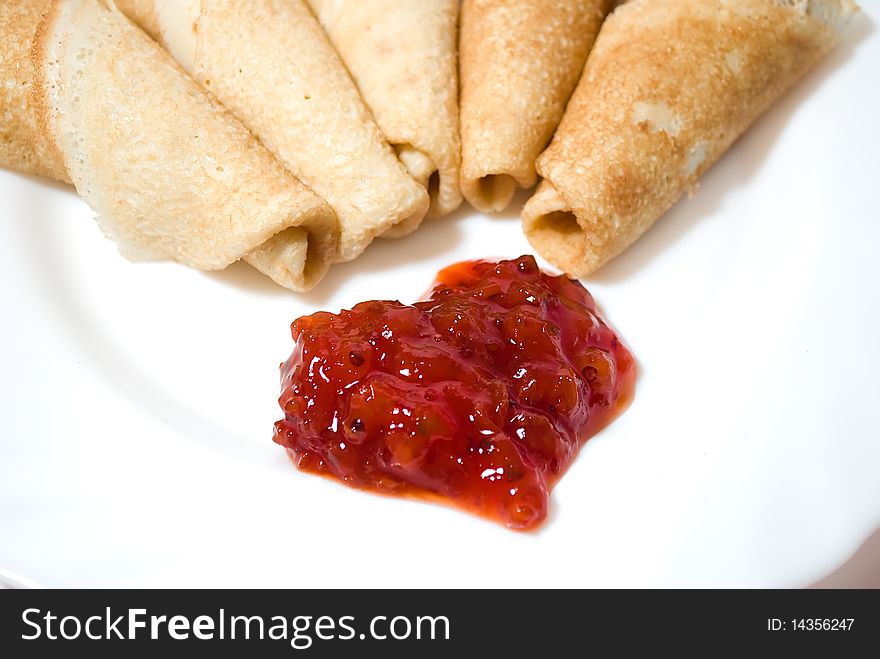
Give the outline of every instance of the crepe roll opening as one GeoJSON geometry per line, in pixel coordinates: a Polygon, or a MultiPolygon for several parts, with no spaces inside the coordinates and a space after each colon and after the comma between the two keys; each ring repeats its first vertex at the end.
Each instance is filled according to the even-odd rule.
{"type": "Polygon", "coordinates": [[[267,241],[246,255],[243,259],[284,287],[291,282],[307,279],[309,272],[312,268],[309,257],[309,252],[315,252],[314,242],[310,240],[308,232],[300,227],[290,227],[267,241]]]}
{"type": "Polygon", "coordinates": [[[545,180],[539,186],[535,194],[526,204],[522,211],[524,232],[531,245],[547,259],[567,272],[576,276],[586,275],[597,266],[584,269],[584,263],[589,261],[584,234],[577,217],[552,184],[545,180]]]}
{"type": "MultiPolygon", "coordinates": [[[[441,194],[445,194],[441,184],[441,175],[438,167],[430,156],[423,151],[407,143],[394,145],[395,152],[410,175],[426,188],[430,199],[429,216],[440,216],[447,212],[442,207],[449,204],[447,199],[441,200],[441,194]]],[[[405,224],[402,230],[396,227],[384,235],[387,237],[396,237],[409,233],[405,224]]]]}
{"type": "Polygon", "coordinates": [[[485,212],[499,212],[504,210],[510,203],[516,191],[518,181],[512,175],[500,173],[494,173],[485,175],[473,181],[463,183],[462,188],[466,190],[466,195],[471,204],[478,210],[485,212]]]}
{"type": "Polygon", "coordinates": [[[536,217],[533,230],[537,232],[548,232],[555,236],[563,237],[572,235],[581,232],[574,213],[570,211],[552,211],[536,217]]]}
{"type": "Polygon", "coordinates": [[[287,265],[293,280],[301,280],[304,289],[310,289],[320,281],[328,271],[337,247],[337,235],[335,231],[329,232],[316,229],[297,227],[291,227],[287,232],[300,232],[305,234],[303,240],[305,248],[304,260],[297,259],[287,265]]]}
{"type": "Polygon", "coordinates": [[[439,171],[436,170],[431,173],[426,186],[433,205],[435,199],[437,199],[440,192],[440,176],[439,171]]]}
{"type": "Polygon", "coordinates": [[[311,289],[324,277],[331,264],[336,250],[338,234],[334,228],[327,226],[326,215],[319,207],[310,217],[306,218],[307,226],[296,226],[290,227],[279,233],[246,255],[244,260],[281,286],[299,292],[303,292],[311,289]]]}

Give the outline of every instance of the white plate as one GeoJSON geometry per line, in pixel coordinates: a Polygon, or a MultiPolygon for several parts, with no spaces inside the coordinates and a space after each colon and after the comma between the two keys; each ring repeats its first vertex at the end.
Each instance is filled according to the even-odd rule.
{"type": "Polygon", "coordinates": [[[0,566],[45,586],[440,586],[802,586],[828,574],[880,525],[880,405],[877,400],[880,371],[880,196],[877,68],[880,63],[880,39],[871,18],[862,14],[846,33],[845,43],[767,114],[706,177],[695,199],[681,202],[631,250],[586,284],[637,356],[641,371],[634,404],[623,417],[590,442],[553,494],[551,518],[540,532],[524,536],[448,508],[369,495],[297,471],[271,439],[278,389],[278,365],[291,351],[288,324],[299,315],[379,297],[411,301],[423,293],[438,269],[457,260],[528,253],[515,210],[491,219],[467,211],[430,224],[403,241],[379,241],[357,262],[335,268],[318,291],[300,297],[281,291],[242,265],[212,276],[171,264],[129,264],[101,235],[86,206],[67,189],[0,171],[0,276],[3,282],[0,334],[0,566]]]}

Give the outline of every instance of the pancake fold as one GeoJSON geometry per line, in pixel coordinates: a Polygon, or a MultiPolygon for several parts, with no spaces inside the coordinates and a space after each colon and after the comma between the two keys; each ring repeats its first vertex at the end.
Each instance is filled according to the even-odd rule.
{"type": "Polygon", "coordinates": [[[462,201],[459,185],[460,156],[457,37],[459,0],[307,0],[357,84],[378,125],[411,175],[430,191],[431,197],[430,217],[439,217],[454,211],[462,201]]]}
{"type": "Polygon", "coordinates": [[[350,261],[359,255],[374,238],[383,235],[401,235],[416,229],[430,206],[427,191],[408,173],[376,125],[353,80],[304,0],[153,0],[162,43],[186,71],[245,124],[294,175],[329,203],[338,216],[340,229],[337,261],[350,261]]]}
{"type": "Polygon", "coordinates": [[[217,270],[243,258],[287,288],[305,290],[315,285],[325,273],[336,250],[336,218],[329,206],[290,173],[232,116],[185,74],[162,48],[115,9],[113,3],[99,0],[55,0],[39,26],[32,54],[35,72],[34,101],[41,130],[51,140],[80,196],[95,210],[102,230],[117,242],[123,254],[132,259],[170,258],[199,269],[217,270]]]}
{"type": "Polygon", "coordinates": [[[536,182],[535,161],[550,140],[581,74],[587,57],[604,17],[614,3],[610,0],[463,0],[461,10],[460,55],[461,77],[461,123],[462,145],[461,186],[465,198],[478,210],[492,212],[505,210],[518,187],[529,188],[536,182]]]}
{"type": "Polygon", "coordinates": [[[631,245],[711,167],[762,113],[835,45],[841,28],[859,8],[849,0],[632,0],[618,7],[605,22],[552,143],[540,157],[536,169],[544,179],[523,210],[523,225],[528,240],[545,259],[575,276],[585,276],[599,268],[631,245]]]}

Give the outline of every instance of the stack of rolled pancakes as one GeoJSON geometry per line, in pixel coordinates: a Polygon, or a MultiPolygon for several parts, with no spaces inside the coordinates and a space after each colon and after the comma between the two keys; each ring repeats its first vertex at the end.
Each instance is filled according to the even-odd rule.
{"type": "Polygon", "coordinates": [[[0,14],[0,166],[71,183],[95,211],[102,229],[132,259],[170,258],[199,269],[216,270],[243,259],[286,288],[304,292],[318,283],[333,263],[354,260],[377,237],[399,237],[414,231],[424,218],[448,215],[465,199],[481,211],[501,211],[509,205],[517,187],[527,188],[544,178],[522,212],[526,236],[542,256],[573,275],[587,275],[624,250],[693,185],[766,108],[835,44],[840,26],[857,10],[851,0],[521,0],[82,0],[2,0],[0,14]]]}

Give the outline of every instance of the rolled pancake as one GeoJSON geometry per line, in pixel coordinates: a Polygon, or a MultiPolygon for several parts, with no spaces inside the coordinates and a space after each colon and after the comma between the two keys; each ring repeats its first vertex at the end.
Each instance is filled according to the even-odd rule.
{"type": "Polygon", "coordinates": [[[460,205],[462,199],[459,186],[460,151],[458,93],[457,29],[459,0],[307,0],[354,79],[378,125],[411,175],[429,190],[431,198],[430,216],[437,217],[450,213],[460,205]]]}
{"type": "Polygon", "coordinates": [[[155,0],[162,41],[182,65],[250,128],[275,155],[300,179],[327,201],[339,218],[340,234],[338,260],[347,261],[357,257],[374,238],[402,225],[407,230],[414,230],[426,213],[430,201],[425,189],[407,173],[376,125],[347,70],[304,0],[155,0]]]}
{"type": "Polygon", "coordinates": [[[577,277],[589,274],[623,251],[648,229],[716,161],[766,108],[836,44],[839,28],[858,8],[848,0],[633,0],[619,7],[606,21],[588,61],[583,76],[549,148],[539,157],[538,170],[544,180],[523,210],[524,230],[529,241],[544,258],[577,277]]]}
{"type": "Polygon", "coordinates": [[[314,286],[326,270],[337,245],[333,210],[297,180],[236,120],[179,68],[165,51],[121,14],[98,0],[57,0],[39,27],[33,54],[35,65],[35,103],[43,128],[55,144],[78,191],[97,213],[99,224],[129,258],[170,258],[199,269],[218,270],[243,257],[281,284],[298,291],[314,286]]]}
{"type": "Polygon", "coordinates": [[[460,44],[461,74],[461,122],[462,144],[461,187],[465,197],[476,209],[499,212],[508,206],[518,185],[527,189],[536,182],[535,161],[550,140],[581,74],[588,54],[605,15],[613,4],[612,0],[464,0],[462,4],[460,44]]]}
{"type": "Polygon", "coordinates": [[[69,182],[61,157],[40,129],[36,109],[31,98],[34,73],[30,54],[37,27],[51,4],[51,0],[1,0],[0,5],[0,167],[69,182]]]}

